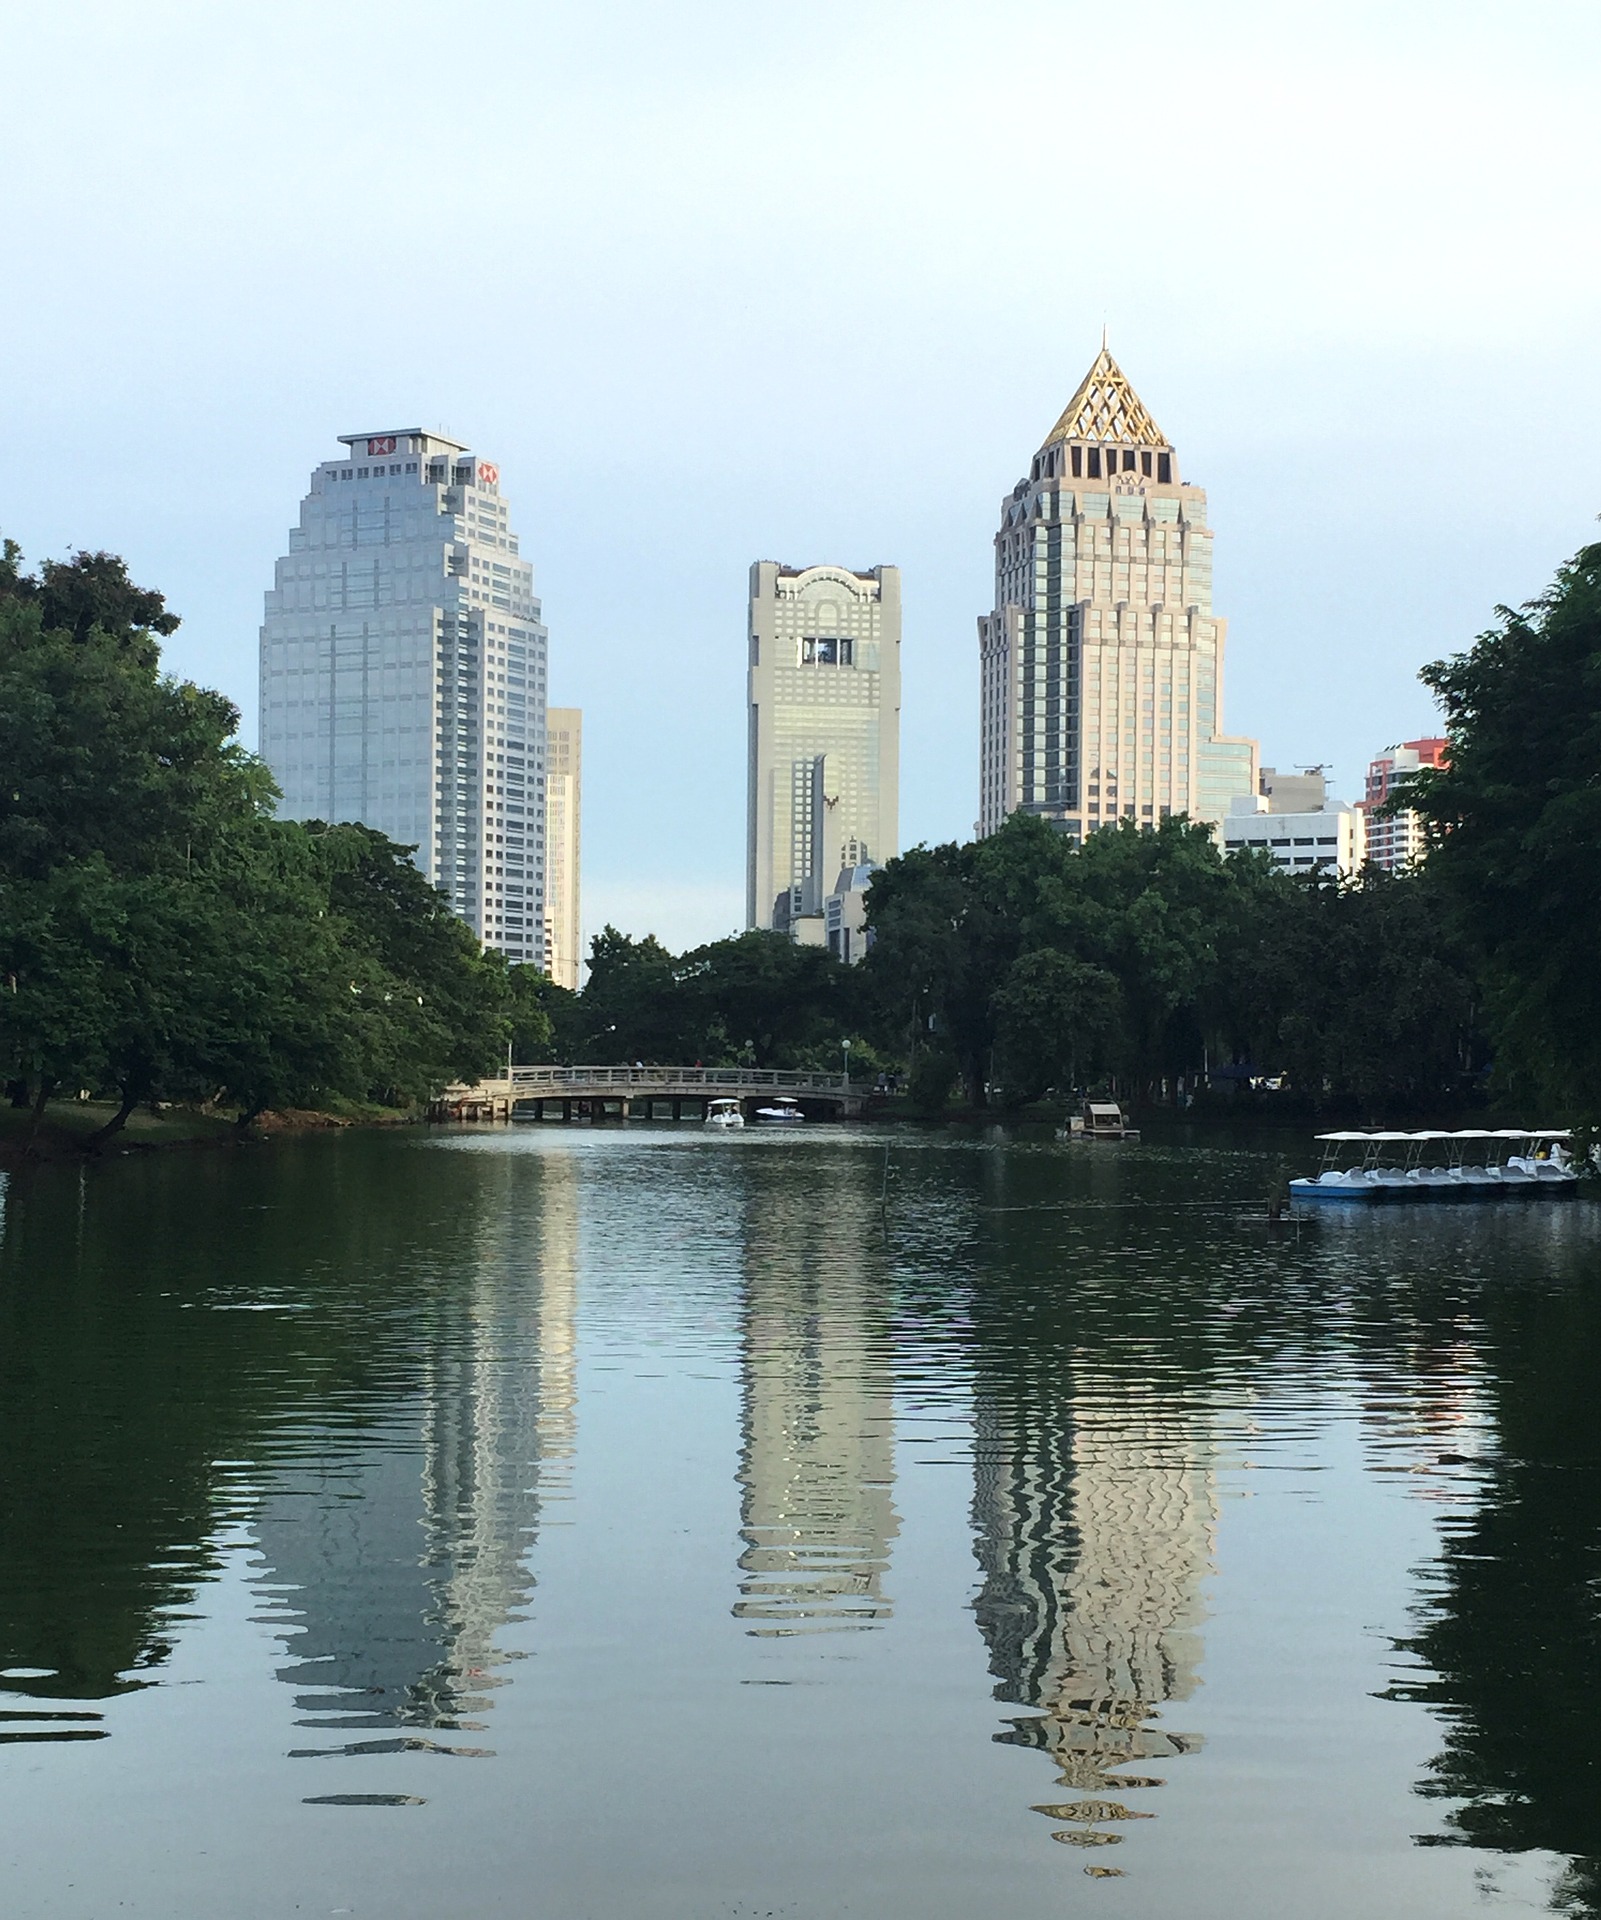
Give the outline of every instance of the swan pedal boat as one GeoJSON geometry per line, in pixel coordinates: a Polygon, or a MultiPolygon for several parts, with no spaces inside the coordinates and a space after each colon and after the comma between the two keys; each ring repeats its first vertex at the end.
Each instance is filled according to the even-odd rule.
{"type": "Polygon", "coordinates": [[[1291,1180],[1288,1188],[1293,1199],[1315,1202],[1477,1201],[1572,1197],[1579,1184],[1569,1146],[1571,1131],[1563,1129],[1486,1129],[1403,1131],[1339,1131],[1316,1136],[1324,1145],[1324,1166],[1318,1175],[1291,1180]]]}

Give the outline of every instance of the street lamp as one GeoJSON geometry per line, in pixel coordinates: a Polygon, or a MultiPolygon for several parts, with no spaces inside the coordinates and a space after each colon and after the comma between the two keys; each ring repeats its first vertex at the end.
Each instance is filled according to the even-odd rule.
{"type": "Polygon", "coordinates": [[[844,1073],[844,1091],[848,1096],[849,1090],[849,1062],[851,1046],[851,1040],[847,1037],[842,1042],[844,1073]]]}

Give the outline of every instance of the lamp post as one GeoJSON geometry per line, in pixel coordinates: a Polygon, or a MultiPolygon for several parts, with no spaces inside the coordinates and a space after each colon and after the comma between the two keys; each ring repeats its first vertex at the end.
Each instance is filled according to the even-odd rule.
{"type": "Polygon", "coordinates": [[[851,1044],[851,1040],[847,1037],[842,1042],[844,1073],[844,1091],[848,1097],[849,1089],[849,1063],[851,1044]]]}

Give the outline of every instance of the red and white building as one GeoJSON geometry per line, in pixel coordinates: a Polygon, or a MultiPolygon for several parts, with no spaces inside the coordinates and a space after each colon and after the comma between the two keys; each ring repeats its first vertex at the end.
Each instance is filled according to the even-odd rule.
{"type": "Polygon", "coordinates": [[[1432,736],[1394,745],[1369,762],[1364,800],[1359,805],[1366,818],[1366,858],[1370,864],[1388,870],[1405,869],[1422,856],[1425,845],[1422,821],[1416,813],[1406,808],[1386,817],[1376,811],[1388,800],[1394,788],[1422,768],[1437,768],[1447,764],[1447,740],[1432,736]]]}

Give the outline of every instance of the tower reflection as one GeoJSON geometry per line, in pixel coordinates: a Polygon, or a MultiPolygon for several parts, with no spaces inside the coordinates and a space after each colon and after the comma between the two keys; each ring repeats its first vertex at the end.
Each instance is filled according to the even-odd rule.
{"type": "Polygon", "coordinates": [[[893,1502],[893,1368],[882,1264],[877,1255],[877,1198],[859,1156],[819,1156],[816,1180],[795,1178],[796,1150],[748,1154],[742,1327],[741,1576],[734,1612],[754,1635],[778,1635],[872,1626],[891,1615],[884,1580],[898,1523],[893,1502]]]}
{"type": "Polygon", "coordinates": [[[532,1585],[529,1555],[545,1505],[564,1494],[575,1438],[574,1316],[578,1252],[577,1170],[569,1158],[553,1155],[530,1161],[498,1158],[487,1167],[472,1220],[462,1223],[464,1282],[437,1296],[425,1317],[416,1385],[354,1444],[327,1444],[311,1475],[303,1471],[263,1502],[257,1533],[287,1625],[294,1623],[294,1660],[279,1676],[295,1688],[303,1725],[347,1730],[388,1729],[401,1735],[326,1751],[387,1751],[423,1730],[473,1727],[497,1684],[497,1636],[521,1617],[532,1585]]]}
{"type": "Polygon", "coordinates": [[[982,1582],[975,1609],[1000,1699],[1031,1709],[996,1738],[1049,1754],[1063,1787],[1094,1798],[1040,1810],[1073,1824],[1055,1837],[1073,1844],[1108,1844],[1105,1821],[1139,1816],[1110,1796],[1161,1781],[1123,1769],[1192,1752],[1200,1740],[1164,1725],[1164,1709],[1194,1692],[1201,1658],[1202,1584],[1212,1567],[1216,1511],[1208,1442],[1176,1413],[1111,1375],[1065,1365],[1002,1381],[981,1377],[976,1397],[974,1522],[982,1582]]]}

